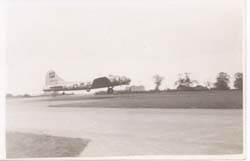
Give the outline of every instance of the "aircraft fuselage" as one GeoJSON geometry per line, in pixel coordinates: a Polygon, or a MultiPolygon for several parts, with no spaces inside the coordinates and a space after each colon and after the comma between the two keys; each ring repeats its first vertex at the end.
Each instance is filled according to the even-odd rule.
{"type": "Polygon", "coordinates": [[[73,83],[67,84],[66,82],[61,84],[54,84],[50,86],[48,86],[42,91],[49,92],[68,91],[84,90],[89,91],[92,89],[104,88],[108,88],[108,93],[113,93],[113,87],[118,86],[125,85],[129,85],[129,84],[131,80],[125,77],[121,77],[115,76],[117,77],[101,77],[94,79],[92,83],[91,82],[83,83],[84,82],[77,83],[73,83]]]}

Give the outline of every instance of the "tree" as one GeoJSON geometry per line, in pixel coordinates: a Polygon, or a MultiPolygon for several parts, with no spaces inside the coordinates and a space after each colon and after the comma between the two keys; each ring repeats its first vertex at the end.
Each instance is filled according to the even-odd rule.
{"type": "Polygon", "coordinates": [[[177,89],[180,90],[192,90],[193,84],[195,83],[199,83],[195,80],[191,80],[190,75],[190,73],[184,73],[185,76],[184,77],[181,75],[180,74],[179,78],[175,83],[176,86],[177,84],[177,89]]]}
{"type": "Polygon", "coordinates": [[[239,73],[235,73],[234,77],[235,76],[234,86],[237,90],[238,89],[242,90],[243,86],[243,74],[238,72],[239,73]]]}
{"type": "Polygon", "coordinates": [[[220,90],[229,90],[230,88],[228,84],[229,84],[230,80],[229,81],[230,77],[227,73],[223,72],[219,72],[221,73],[218,73],[216,80],[215,84],[214,82],[215,88],[215,89],[220,90]]]}
{"type": "Polygon", "coordinates": [[[155,91],[159,91],[159,88],[162,83],[162,82],[164,78],[164,77],[161,76],[157,74],[153,76],[154,82],[154,83],[156,86],[155,87],[155,91]]]}

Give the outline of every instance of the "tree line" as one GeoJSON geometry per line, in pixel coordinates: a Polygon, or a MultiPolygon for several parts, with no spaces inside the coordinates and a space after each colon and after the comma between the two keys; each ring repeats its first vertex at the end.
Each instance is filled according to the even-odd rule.
{"type": "MultiPolygon", "coordinates": [[[[179,76],[178,80],[175,82],[176,88],[176,90],[230,90],[230,85],[229,87],[230,79],[230,75],[224,72],[221,72],[217,74],[214,84],[208,81],[207,81],[204,86],[198,84],[200,83],[196,80],[192,80],[190,76],[190,73],[185,73],[179,76]]],[[[243,74],[239,72],[238,72],[234,74],[234,82],[233,84],[235,89],[237,89],[242,90],[243,86],[243,74]]],[[[155,86],[155,91],[159,91],[161,86],[164,79],[164,77],[159,75],[160,74],[157,74],[153,76],[153,78],[155,86]]]]}

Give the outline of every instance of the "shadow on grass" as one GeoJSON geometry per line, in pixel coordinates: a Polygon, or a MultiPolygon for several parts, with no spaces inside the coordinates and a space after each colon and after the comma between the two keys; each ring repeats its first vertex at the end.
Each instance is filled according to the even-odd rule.
{"type": "Polygon", "coordinates": [[[64,137],[60,137],[45,135],[39,135],[30,133],[8,132],[7,131],[6,140],[6,146],[7,158],[44,158],[51,157],[49,158],[56,157],[75,157],[79,155],[84,149],[87,145],[89,141],[88,139],[74,138],[64,137]]]}

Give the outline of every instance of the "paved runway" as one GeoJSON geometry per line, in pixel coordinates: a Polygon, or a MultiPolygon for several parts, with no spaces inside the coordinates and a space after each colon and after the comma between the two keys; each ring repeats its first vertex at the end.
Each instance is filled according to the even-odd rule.
{"type": "Polygon", "coordinates": [[[61,103],[64,101],[49,102],[51,101],[30,101],[19,99],[7,100],[7,131],[27,132],[41,134],[45,134],[57,136],[76,137],[85,138],[91,140],[86,149],[82,152],[80,156],[85,157],[92,157],[136,155],[171,155],[200,154],[204,155],[213,154],[237,154],[242,153],[242,109],[150,109],[138,108],[140,109],[112,108],[86,108],[54,107],[48,107],[48,105],[61,103]]]}

